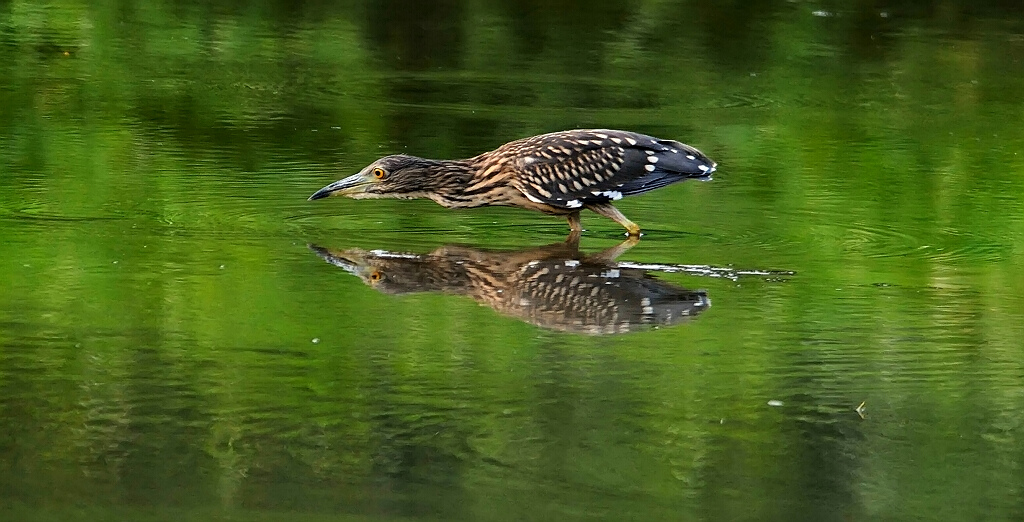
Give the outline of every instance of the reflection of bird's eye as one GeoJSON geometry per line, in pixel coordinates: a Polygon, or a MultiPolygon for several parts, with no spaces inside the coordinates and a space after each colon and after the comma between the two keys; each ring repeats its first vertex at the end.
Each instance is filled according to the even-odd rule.
{"type": "Polygon", "coordinates": [[[375,271],[371,273],[369,277],[371,281],[375,281],[373,282],[379,281],[383,278],[383,274],[379,271],[375,271]]]}
{"type": "Polygon", "coordinates": [[[385,170],[379,167],[375,167],[372,172],[375,178],[379,179],[383,179],[385,175],[385,170]]]}

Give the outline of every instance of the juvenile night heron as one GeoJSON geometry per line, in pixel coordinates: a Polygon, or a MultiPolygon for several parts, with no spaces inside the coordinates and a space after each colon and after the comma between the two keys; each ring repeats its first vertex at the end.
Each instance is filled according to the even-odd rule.
{"type": "Polygon", "coordinates": [[[428,198],[447,208],[468,208],[493,205],[518,207],[567,217],[573,237],[581,233],[580,212],[585,207],[624,226],[630,236],[639,236],[640,228],[613,206],[612,202],[628,195],[639,194],[687,179],[710,180],[717,164],[695,148],[678,142],[626,131],[597,129],[563,131],[526,138],[508,143],[492,151],[465,160],[432,160],[406,155],[394,155],[380,158],[356,174],[330,184],[314,193],[309,199],[313,200],[339,195],[355,198],[428,198]]]}
{"type": "Polygon", "coordinates": [[[385,294],[398,295],[421,292],[437,292],[467,296],[499,313],[545,328],[593,335],[618,334],[659,326],[669,326],[690,320],[709,308],[711,303],[705,291],[682,288],[652,277],[647,270],[621,265],[614,259],[638,241],[631,238],[617,246],[593,255],[581,254],[577,243],[565,242],[519,251],[493,251],[457,246],[445,246],[426,254],[395,253],[381,250],[329,249],[313,245],[309,247],[326,261],[359,277],[364,283],[385,294]]]}

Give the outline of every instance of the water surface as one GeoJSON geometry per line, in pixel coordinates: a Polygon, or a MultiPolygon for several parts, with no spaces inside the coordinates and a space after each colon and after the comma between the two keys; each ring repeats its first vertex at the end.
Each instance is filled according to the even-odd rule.
{"type": "Polygon", "coordinates": [[[741,7],[699,2],[406,2],[278,3],[124,2],[91,4],[0,1],[0,520],[1020,520],[1024,515],[1024,14],[1019,2],[763,2],[741,7]],[[517,209],[446,210],[428,201],[305,201],[313,191],[391,152],[439,158],[468,157],[526,135],[578,127],[626,128],[695,145],[719,163],[714,182],[680,184],[622,201],[619,207],[647,233],[637,245],[606,255],[622,241],[620,226],[590,213],[579,250],[564,250],[565,221],[517,209]],[[573,277],[609,285],[602,302],[622,302],[612,328],[595,328],[604,310],[536,297],[567,294],[573,277]]]}

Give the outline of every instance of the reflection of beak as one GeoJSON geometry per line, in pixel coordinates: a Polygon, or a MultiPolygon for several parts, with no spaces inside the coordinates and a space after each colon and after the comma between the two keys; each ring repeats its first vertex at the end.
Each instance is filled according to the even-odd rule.
{"type": "Polygon", "coordinates": [[[376,251],[369,252],[356,248],[344,250],[334,250],[311,244],[307,246],[320,257],[329,263],[345,270],[349,273],[358,277],[365,283],[373,287],[382,281],[383,277],[381,269],[376,266],[372,259],[376,251]]]}
{"type": "Polygon", "coordinates": [[[332,196],[345,195],[350,195],[364,192],[366,187],[371,183],[361,172],[330,184],[317,191],[308,198],[308,200],[316,200],[332,196]]]}
{"type": "MultiPolygon", "coordinates": [[[[367,263],[364,252],[358,249],[352,249],[347,251],[333,250],[311,244],[307,246],[324,260],[331,264],[339,267],[356,276],[361,276],[363,270],[367,263]]],[[[325,190],[331,186],[327,186],[325,190]]]]}

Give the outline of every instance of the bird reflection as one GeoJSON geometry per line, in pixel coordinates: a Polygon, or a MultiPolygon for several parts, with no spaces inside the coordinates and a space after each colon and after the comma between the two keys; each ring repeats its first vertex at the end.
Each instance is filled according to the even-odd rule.
{"type": "Polygon", "coordinates": [[[630,238],[617,246],[593,255],[581,254],[577,243],[570,241],[519,251],[493,251],[457,246],[443,246],[427,254],[412,254],[354,248],[341,250],[309,245],[321,258],[359,277],[368,285],[385,294],[402,294],[420,292],[442,292],[455,295],[466,295],[498,312],[544,328],[593,335],[618,334],[651,327],[674,325],[700,314],[711,305],[705,291],[685,289],[656,279],[643,269],[622,267],[613,260],[638,242],[630,238]]]}

